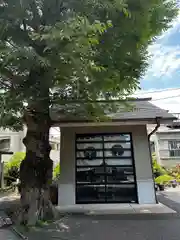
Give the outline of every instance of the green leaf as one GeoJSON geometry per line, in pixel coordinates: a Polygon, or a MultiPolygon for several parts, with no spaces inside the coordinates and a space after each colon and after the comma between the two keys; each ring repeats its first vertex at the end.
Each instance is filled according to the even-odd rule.
{"type": "Polygon", "coordinates": [[[103,119],[107,112],[117,111],[123,107],[130,108],[122,104],[109,103],[105,105],[97,103],[90,106],[84,102],[100,99],[125,99],[139,88],[140,80],[147,69],[149,57],[147,48],[157,36],[170,27],[170,23],[177,16],[178,12],[176,1],[151,0],[147,1],[121,0],[70,0],[66,1],[56,0],[19,0],[15,1],[9,0],[4,0],[0,7],[0,101],[0,126],[20,129],[23,125],[24,103],[32,102],[37,103],[49,98],[49,107],[64,101],[81,100],[82,104],[64,104],[64,115],[71,117],[75,115],[96,120],[103,119]],[[45,96],[45,92],[52,92],[49,96],[45,96]]]}

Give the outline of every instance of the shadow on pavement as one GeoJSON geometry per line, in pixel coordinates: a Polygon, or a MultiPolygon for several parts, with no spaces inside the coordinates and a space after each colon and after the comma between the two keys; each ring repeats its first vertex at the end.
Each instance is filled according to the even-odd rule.
{"type": "Polygon", "coordinates": [[[163,193],[163,192],[159,194],[157,194],[158,201],[172,209],[176,211],[177,212],[176,215],[180,216],[180,203],[177,202],[172,200],[173,199],[167,198],[169,197],[165,194],[167,193],[163,193]]]}

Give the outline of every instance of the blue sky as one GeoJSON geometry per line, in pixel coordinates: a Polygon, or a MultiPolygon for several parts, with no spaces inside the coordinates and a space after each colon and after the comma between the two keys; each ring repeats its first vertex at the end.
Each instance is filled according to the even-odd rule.
{"type": "Polygon", "coordinates": [[[167,31],[162,34],[153,45],[149,47],[149,51],[152,57],[149,61],[150,65],[147,71],[145,77],[141,81],[141,88],[144,90],[152,89],[173,88],[180,87],[180,16],[172,23],[172,27],[167,31]]]}
{"type": "Polygon", "coordinates": [[[157,38],[156,42],[149,47],[149,52],[151,56],[149,60],[149,66],[144,77],[141,80],[141,91],[136,93],[136,96],[141,97],[152,97],[152,103],[158,106],[171,112],[180,112],[180,15],[173,21],[171,29],[170,28],[160,36],[157,38]]]}
{"type": "MultiPolygon", "coordinates": [[[[134,95],[141,98],[146,97],[152,97],[152,103],[164,109],[168,110],[173,113],[180,112],[180,13],[178,17],[172,24],[172,27],[162,34],[153,45],[149,47],[149,52],[152,56],[149,62],[149,67],[144,77],[141,81],[141,86],[142,90],[134,95]]],[[[55,128],[51,128],[51,133],[57,137],[59,137],[59,130],[55,128]]]]}

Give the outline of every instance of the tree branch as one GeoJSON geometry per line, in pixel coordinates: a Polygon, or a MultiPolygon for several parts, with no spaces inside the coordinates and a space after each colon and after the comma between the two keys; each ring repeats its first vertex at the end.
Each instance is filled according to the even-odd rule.
{"type": "Polygon", "coordinates": [[[22,80],[23,79],[19,76],[15,75],[8,69],[2,66],[2,64],[0,64],[0,74],[8,78],[10,81],[10,82],[14,83],[12,82],[18,82],[22,80]]]}
{"type": "Polygon", "coordinates": [[[34,0],[29,4],[31,8],[33,14],[32,25],[34,29],[34,30],[38,31],[39,29],[40,21],[40,17],[37,6],[35,1],[34,0]],[[37,23],[39,24],[34,24],[37,23]]]}
{"type": "Polygon", "coordinates": [[[18,36],[18,40],[19,39],[23,40],[26,45],[27,43],[27,45],[32,47],[37,53],[38,54],[41,56],[43,56],[44,45],[43,47],[42,43],[40,46],[40,44],[38,45],[36,41],[32,40],[28,34],[28,31],[25,31],[18,26],[13,26],[13,27],[9,29],[9,30],[13,36],[18,36]]]}
{"type": "MultiPolygon", "coordinates": [[[[12,87],[11,84],[7,84],[3,79],[0,79],[0,86],[2,86],[6,89],[10,89],[12,87]]],[[[2,90],[2,87],[1,88],[2,90]]]]}
{"type": "Polygon", "coordinates": [[[27,30],[26,21],[27,20],[23,19],[23,26],[25,32],[27,30]]]}

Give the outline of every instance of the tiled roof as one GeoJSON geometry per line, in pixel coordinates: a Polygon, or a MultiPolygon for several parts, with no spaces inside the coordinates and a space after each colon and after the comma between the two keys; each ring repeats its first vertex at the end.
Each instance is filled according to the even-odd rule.
{"type": "MultiPolygon", "coordinates": [[[[153,120],[157,118],[161,118],[163,120],[168,120],[173,121],[171,120],[176,120],[176,117],[172,114],[167,111],[156,106],[150,102],[150,98],[146,99],[138,99],[127,101],[126,102],[126,106],[123,102],[119,102],[119,110],[115,113],[107,114],[110,118],[112,121],[137,120],[145,120],[149,121],[153,120]]],[[[64,122],[80,122],[87,121],[87,118],[78,116],[68,116],[67,118],[66,112],[66,108],[62,109],[64,108],[61,106],[55,106],[57,107],[51,110],[51,115],[52,119],[57,121],[64,122]]],[[[79,107],[80,109],[80,104],[79,107]]]]}
{"type": "Polygon", "coordinates": [[[125,120],[130,119],[156,119],[154,118],[170,119],[174,120],[176,119],[172,114],[167,111],[156,106],[150,102],[145,100],[146,101],[135,101],[129,104],[132,105],[131,110],[127,112],[122,109],[116,113],[109,115],[113,118],[111,119],[122,119],[120,120],[127,119],[125,120]]]}

